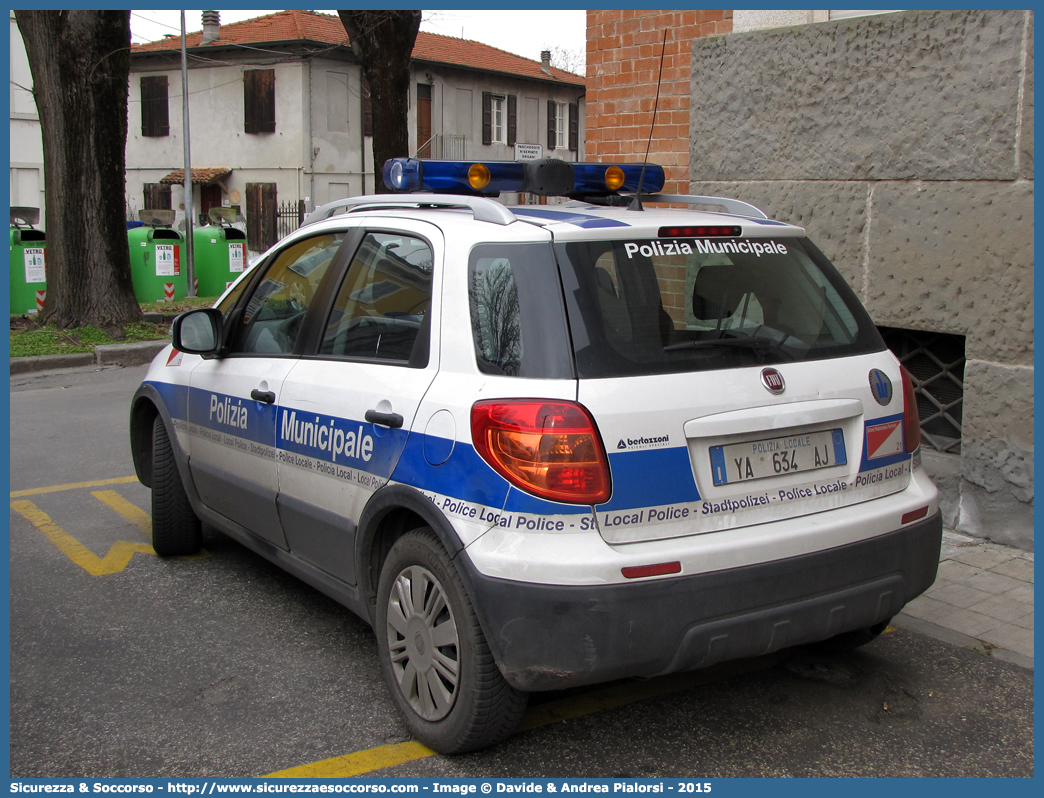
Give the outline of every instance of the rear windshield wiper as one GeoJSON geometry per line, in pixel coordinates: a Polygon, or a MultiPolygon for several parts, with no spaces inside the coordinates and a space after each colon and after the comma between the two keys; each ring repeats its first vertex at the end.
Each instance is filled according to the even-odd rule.
{"type": "Polygon", "coordinates": [[[793,359],[792,355],[783,349],[782,344],[786,337],[778,341],[768,337],[752,336],[736,337],[696,340],[668,345],[664,347],[663,352],[716,347],[734,347],[750,349],[754,350],[756,354],[761,355],[773,351],[788,358],[793,359]]]}

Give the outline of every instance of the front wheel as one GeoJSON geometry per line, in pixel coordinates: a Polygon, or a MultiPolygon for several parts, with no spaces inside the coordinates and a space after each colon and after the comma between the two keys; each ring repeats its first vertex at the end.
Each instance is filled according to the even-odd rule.
{"type": "Polygon", "coordinates": [[[498,670],[461,579],[432,530],[423,528],[408,533],[395,542],[383,567],[379,581],[376,626],[382,669],[393,697],[411,732],[418,740],[441,754],[458,754],[494,745],[509,736],[522,718],[528,695],[511,687],[498,670]]]}
{"type": "Polygon", "coordinates": [[[198,552],[202,544],[201,524],[190,505],[176,462],[171,441],[162,417],[157,415],[153,425],[152,466],[152,546],[159,556],[191,555],[198,552]]]}

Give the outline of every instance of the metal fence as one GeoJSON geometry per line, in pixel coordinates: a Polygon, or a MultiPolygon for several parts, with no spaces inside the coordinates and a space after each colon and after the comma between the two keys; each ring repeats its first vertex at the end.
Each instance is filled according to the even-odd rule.
{"type": "Polygon", "coordinates": [[[436,133],[430,139],[419,146],[417,157],[444,160],[466,160],[466,137],[462,134],[448,134],[436,133]]]}
{"type": "Polygon", "coordinates": [[[306,212],[306,205],[304,200],[281,202],[277,205],[276,215],[278,239],[282,238],[298,229],[303,222],[306,212]]]}

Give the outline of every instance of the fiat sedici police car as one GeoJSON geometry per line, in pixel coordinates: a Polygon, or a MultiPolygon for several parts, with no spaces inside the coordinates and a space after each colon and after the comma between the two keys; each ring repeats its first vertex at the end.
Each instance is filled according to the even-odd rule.
{"type": "Polygon", "coordinates": [[[132,402],[131,441],[138,478],[152,490],[154,548],[161,555],[189,555],[201,546],[201,522],[225,533],[347,606],[373,626],[389,690],[413,736],[437,751],[454,754],[494,744],[512,733],[524,711],[527,693],[688,670],[813,642],[846,649],[867,642],[935,579],[942,535],[937,492],[920,465],[918,412],[911,382],[848,286],[804,232],[735,199],[662,195],[663,171],[654,165],[465,163],[400,159],[385,164],[384,183],[402,193],[351,198],[320,208],[237,281],[213,307],[184,313],[172,325],[173,345],[158,356],[132,402]],[[507,207],[490,198],[502,191],[570,197],[564,204],[507,207]]]}

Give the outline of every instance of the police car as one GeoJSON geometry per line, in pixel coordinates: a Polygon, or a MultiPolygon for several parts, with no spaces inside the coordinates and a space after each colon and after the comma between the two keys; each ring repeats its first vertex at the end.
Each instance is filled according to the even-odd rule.
{"type": "Polygon", "coordinates": [[[152,492],[154,548],[161,555],[189,555],[201,546],[201,522],[227,534],[353,610],[374,627],[388,687],[413,736],[438,752],[457,753],[495,744],[517,727],[529,692],[671,673],[821,640],[838,649],[866,643],[935,578],[942,535],[937,491],[920,465],[918,416],[912,384],[848,286],[802,230],[731,198],[662,195],[663,170],[653,165],[466,163],[399,159],[385,164],[384,183],[402,193],[346,199],[320,208],[241,277],[213,307],[182,314],[132,402],[131,437],[137,476],[152,492]],[[564,204],[507,207],[492,199],[500,191],[570,197],[564,204]]]}

